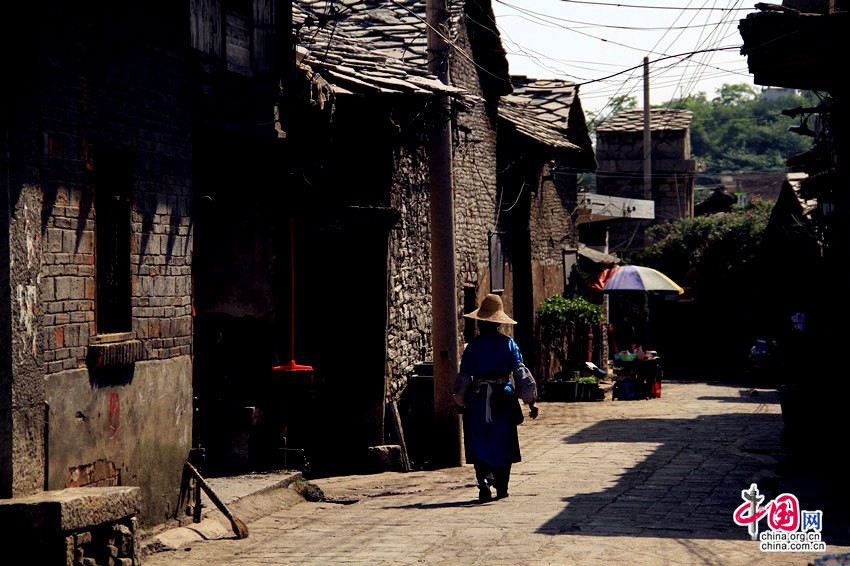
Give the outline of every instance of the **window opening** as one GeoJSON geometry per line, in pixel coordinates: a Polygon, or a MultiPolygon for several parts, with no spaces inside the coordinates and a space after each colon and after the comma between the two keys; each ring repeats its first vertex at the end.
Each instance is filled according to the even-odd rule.
{"type": "Polygon", "coordinates": [[[132,159],[128,152],[118,151],[102,155],[98,163],[95,191],[96,225],[96,289],[96,322],[98,335],[131,331],[131,287],[130,254],[131,221],[130,206],[132,179],[132,159]]]}

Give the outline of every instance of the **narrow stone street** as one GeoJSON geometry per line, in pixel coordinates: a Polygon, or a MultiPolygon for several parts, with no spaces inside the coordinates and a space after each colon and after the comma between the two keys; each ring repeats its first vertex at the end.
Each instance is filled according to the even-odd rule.
{"type": "MultiPolygon", "coordinates": [[[[831,456],[823,453],[819,462],[789,461],[780,445],[781,416],[778,393],[772,389],[733,384],[665,381],[660,400],[569,403],[540,403],[540,418],[526,421],[519,429],[523,461],[513,467],[509,498],[478,505],[472,466],[426,471],[311,479],[325,494],[324,502],[297,501],[250,523],[250,537],[203,541],[145,557],[146,566],[185,564],[711,564],[723,565],[836,564],[823,556],[849,553],[847,494],[840,494],[826,473],[831,456]],[[756,483],[766,505],[783,492],[796,495],[802,511],[821,510],[825,550],[811,552],[763,552],[744,527],[734,524],[733,513],[743,502],[741,491],[756,483]]],[[[768,530],[767,520],[760,521],[759,532],[768,530]]]]}

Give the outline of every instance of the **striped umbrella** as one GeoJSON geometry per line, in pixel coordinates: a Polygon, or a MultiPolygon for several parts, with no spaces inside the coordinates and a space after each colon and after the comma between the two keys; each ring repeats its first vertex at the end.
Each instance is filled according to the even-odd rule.
{"type": "Polygon", "coordinates": [[[684,289],[663,273],[649,267],[632,265],[625,265],[615,269],[606,282],[602,290],[603,293],[627,292],[629,291],[644,292],[674,293],[680,295],[684,293],[684,289]]]}

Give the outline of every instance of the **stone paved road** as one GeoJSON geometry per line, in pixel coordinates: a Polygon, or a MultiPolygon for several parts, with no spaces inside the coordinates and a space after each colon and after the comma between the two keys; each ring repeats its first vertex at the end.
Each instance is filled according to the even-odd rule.
{"type": "Polygon", "coordinates": [[[781,413],[776,391],[727,384],[668,382],[663,385],[662,398],[644,401],[606,401],[587,403],[541,403],[540,417],[519,427],[524,461],[514,466],[509,498],[478,505],[471,466],[429,471],[338,477],[310,480],[323,490],[329,502],[297,502],[249,524],[249,538],[214,540],[148,556],[146,566],[212,564],[503,564],[507,565],[626,564],[807,565],[824,555],[850,553],[849,518],[822,462],[831,462],[828,454],[819,462],[799,461],[792,467],[780,448],[781,413]],[[783,492],[797,495],[803,510],[823,510],[825,551],[784,553],[764,552],[731,517],[742,501],[740,492],[755,482],[768,501],[783,492]]]}

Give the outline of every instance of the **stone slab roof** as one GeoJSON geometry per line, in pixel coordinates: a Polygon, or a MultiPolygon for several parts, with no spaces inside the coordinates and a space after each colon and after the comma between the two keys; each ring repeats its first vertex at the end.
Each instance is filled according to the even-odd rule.
{"type": "MultiPolygon", "coordinates": [[[[375,56],[383,56],[406,64],[420,72],[428,72],[426,2],[422,0],[340,0],[344,6],[329,16],[327,0],[296,0],[296,4],[303,13],[308,14],[316,21],[327,20],[325,27],[340,36],[364,46],[375,56]]],[[[507,61],[492,14],[487,13],[485,6],[475,5],[473,11],[481,9],[482,13],[469,21],[475,23],[472,41],[478,44],[482,53],[487,53],[490,61],[474,63],[480,68],[487,67],[481,74],[482,88],[486,92],[502,94],[511,87],[508,82],[507,61]]],[[[445,34],[450,44],[455,47],[453,55],[472,60],[474,56],[469,50],[458,48],[455,43],[462,19],[470,8],[461,1],[454,1],[449,6],[449,31],[445,34]]],[[[308,33],[301,33],[302,38],[308,37],[308,33]]]]}
{"type": "MultiPolygon", "coordinates": [[[[376,48],[375,40],[364,33],[358,32],[358,27],[345,24],[346,19],[338,21],[331,20],[323,25],[318,24],[327,4],[326,0],[300,0],[293,5],[293,22],[297,25],[302,24],[297,45],[308,50],[303,62],[322,75],[333,87],[335,94],[382,94],[386,95],[405,94],[429,95],[439,93],[460,96],[464,91],[459,88],[441,83],[436,77],[428,72],[426,66],[390,50],[376,48]]],[[[378,14],[385,13],[386,9],[380,8],[378,14]]]]}
{"type": "MultiPolygon", "coordinates": [[[[511,77],[513,93],[502,98],[499,107],[500,117],[512,124],[518,132],[530,138],[554,148],[582,152],[584,148],[570,141],[569,117],[574,105],[579,104],[577,84],[569,81],[557,79],[537,79],[518,75],[511,77]]],[[[590,138],[584,133],[586,148],[591,148],[590,138]]]]}
{"type": "Polygon", "coordinates": [[[533,110],[533,100],[527,97],[507,96],[500,102],[499,111],[499,116],[513,125],[518,132],[529,138],[554,148],[581,151],[580,147],[568,141],[565,122],[563,127],[543,119],[533,110]]]}
{"type": "MultiPolygon", "coordinates": [[[[686,110],[662,109],[650,109],[650,131],[673,131],[686,130],[690,127],[693,117],[693,112],[686,110]]],[[[642,132],[644,128],[644,111],[640,109],[629,109],[621,112],[607,119],[597,127],[596,132],[620,132],[625,133],[642,132]]]]}
{"type": "Polygon", "coordinates": [[[514,92],[508,98],[514,98],[526,101],[527,109],[535,115],[538,119],[556,126],[566,128],[571,108],[578,95],[578,88],[575,83],[569,81],[556,79],[537,79],[516,75],[511,77],[514,92]]]}
{"type": "MultiPolygon", "coordinates": [[[[367,45],[370,51],[401,60],[421,69],[427,69],[427,46],[426,5],[425,1],[405,0],[340,0],[340,3],[346,6],[328,27],[334,27],[348,38],[356,39],[367,45]]],[[[327,0],[294,0],[302,10],[319,19],[327,14],[328,4],[327,0]]],[[[457,17],[458,7],[453,9],[453,16],[457,17]]]]}
{"type": "MultiPolygon", "coordinates": [[[[303,27],[299,35],[300,43],[311,50],[305,62],[318,71],[341,93],[412,93],[443,92],[458,96],[463,93],[462,89],[443,85],[427,71],[427,32],[425,2],[414,0],[341,0],[335,4],[337,13],[329,13],[327,0],[296,0],[293,9],[295,20],[301,22],[309,16],[313,22],[327,21],[323,26],[303,27]]],[[[500,99],[500,115],[524,135],[556,149],[581,151],[580,147],[568,141],[567,126],[571,106],[577,99],[577,86],[569,81],[532,79],[519,75],[511,78],[514,93],[500,99]]],[[[453,31],[463,14],[463,2],[453,2],[449,7],[453,31]]],[[[471,94],[464,94],[463,99],[471,99],[471,94]]]]}

